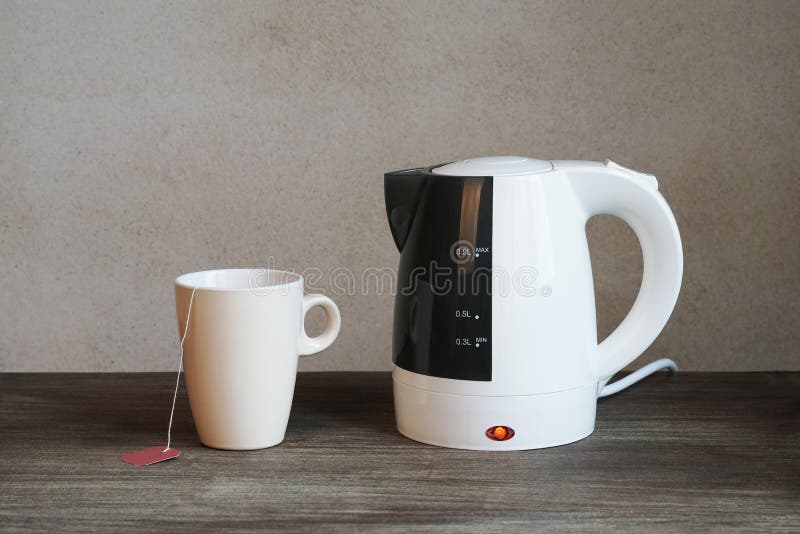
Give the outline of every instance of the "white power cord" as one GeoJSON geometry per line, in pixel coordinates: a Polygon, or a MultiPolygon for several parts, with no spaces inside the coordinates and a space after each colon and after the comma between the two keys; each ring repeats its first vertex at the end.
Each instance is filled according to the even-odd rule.
{"type": "Polygon", "coordinates": [[[671,373],[678,370],[677,364],[669,358],[663,358],[646,365],[623,378],[603,387],[599,393],[599,397],[603,397],[615,394],[625,389],[633,384],[662,369],[669,369],[671,373]]]}

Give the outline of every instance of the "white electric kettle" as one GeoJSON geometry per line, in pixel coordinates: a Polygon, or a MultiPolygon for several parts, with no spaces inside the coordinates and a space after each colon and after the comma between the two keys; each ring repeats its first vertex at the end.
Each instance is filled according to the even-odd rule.
{"type": "Polygon", "coordinates": [[[669,206],[658,191],[656,178],[609,162],[538,160],[521,157],[488,157],[385,174],[386,207],[392,234],[401,253],[395,307],[393,348],[395,409],[399,432],[413,439],[430,444],[466,449],[515,450],[555,446],[582,439],[593,432],[597,398],[617,391],[657,369],[675,364],[668,360],[658,361],[619,382],[607,385],[610,377],[640,355],[661,332],[676,303],[682,277],[682,250],[679,232],[669,206]],[[585,228],[586,221],[595,214],[614,214],[634,229],[643,249],[644,270],[641,288],[632,309],[618,328],[599,345],[597,339],[593,281],[585,228]]]}

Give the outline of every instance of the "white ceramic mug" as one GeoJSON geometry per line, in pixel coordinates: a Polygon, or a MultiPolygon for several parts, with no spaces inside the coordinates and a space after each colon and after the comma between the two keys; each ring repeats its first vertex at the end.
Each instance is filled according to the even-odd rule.
{"type": "Polygon", "coordinates": [[[236,450],[258,449],[276,445],[284,439],[293,396],[299,356],[315,354],[329,347],[337,337],[341,323],[339,310],[332,300],[322,295],[303,295],[303,277],[292,272],[257,269],[228,269],[183,274],[174,282],[180,336],[184,333],[192,292],[195,291],[184,349],[185,378],[195,425],[202,443],[209,447],[236,450]],[[327,316],[327,323],[321,336],[310,337],[305,333],[304,320],[307,311],[316,305],[322,307],[327,316]]]}

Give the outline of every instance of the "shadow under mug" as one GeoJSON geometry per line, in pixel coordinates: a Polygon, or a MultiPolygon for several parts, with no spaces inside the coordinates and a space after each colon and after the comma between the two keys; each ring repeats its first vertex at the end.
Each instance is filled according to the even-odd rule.
{"type": "Polygon", "coordinates": [[[193,290],[194,294],[184,347],[185,377],[192,414],[201,443],[209,447],[234,450],[248,450],[274,446],[283,441],[292,403],[299,356],[313,355],[329,347],[337,337],[341,326],[340,312],[332,300],[322,295],[303,295],[303,277],[293,272],[259,269],[226,269],[183,274],[174,281],[179,334],[184,334],[193,290]],[[305,314],[314,306],[321,306],[327,315],[326,327],[319,336],[309,338],[304,329],[305,314]]]}

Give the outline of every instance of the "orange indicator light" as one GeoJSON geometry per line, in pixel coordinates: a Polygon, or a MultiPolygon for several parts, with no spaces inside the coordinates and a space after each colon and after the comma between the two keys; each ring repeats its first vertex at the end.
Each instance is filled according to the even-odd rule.
{"type": "Polygon", "coordinates": [[[485,436],[494,441],[505,441],[510,439],[516,434],[512,428],[506,426],[502,426],[493,426],[486,430],[485,436]]]}

